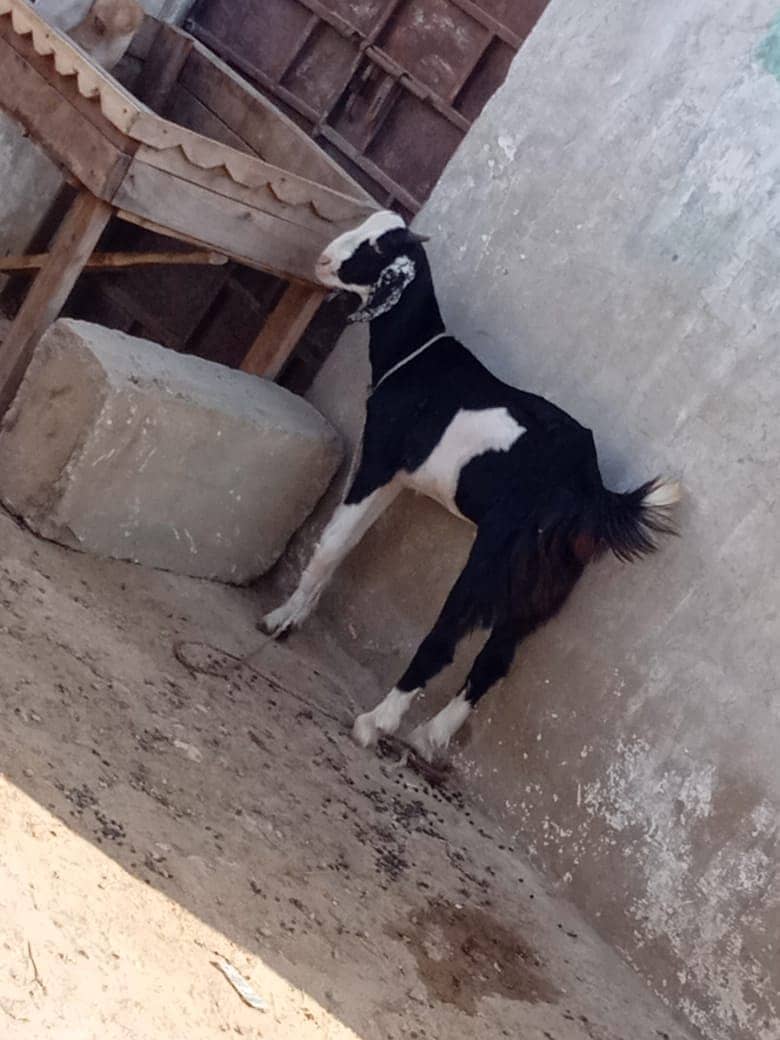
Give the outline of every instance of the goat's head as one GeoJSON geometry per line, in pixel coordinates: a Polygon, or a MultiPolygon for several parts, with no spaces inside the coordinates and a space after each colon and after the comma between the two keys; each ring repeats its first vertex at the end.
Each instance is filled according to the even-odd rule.
{"type": "Polygon", "coordinates": [[[414,279],[421,259],[422,245],[426,238],[411,231],[399,215],[390,211],[381,211],[373,214],[356,228],[337,237],[320,256],[315,269],[316,278],[327,287],[356,294],[360,299],[361,305],[351,317],[350,321],[368,321],[392,309],[399,301],[403,292],[414,279]]]}

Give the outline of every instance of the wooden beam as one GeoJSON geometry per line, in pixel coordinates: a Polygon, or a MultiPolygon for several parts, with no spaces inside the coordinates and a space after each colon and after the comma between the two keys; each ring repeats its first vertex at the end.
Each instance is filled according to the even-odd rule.
{"type": "MultiPolygon", "coordinates": [[[[178,251],[154,252],[123,252],[93,253],[84,266],[84,270],[124,269],[142,266],[197,265],[221,265],[227,263],[227,257],[217,252],[200,250],[192,252],[178,251]]],[[[50,257],[50,253],[41,253],[16,256],[0,257],[0,272],[17,272],[32,271],[44,267],[50,257]]]]}
{"type": "Polygon", "coordinates": [[[97,242],[111,215],[112,207],[87,191],[81,191],[74,201],[54,238],[47,262],[37,275],[0,349],[0,418],[4,415],[18,389],[39,339],[59,313],[97,242]]]}
{"type": "Polygon", "coordinates": [[[276,306],[267,319],[241,364],[242,371],[274,380],[280,373],[327,294],[326,290],[298,284],[291,284],[285,291],[276,306]]]}
{"type": "MultiPolygon", "coordinates": [[[[123,218],[157,226],[167,235],[192,242],[203,248],[214,250],[283,278],[313,282],[313,269],[318,255],[340,228],[331,229],[323,220],[320,234],[223,194],[141,161],[136,157],[114,198],[114,203],[122,212],[123,218]]],[[[218,171],[188,170],[188,175],[210,181],[215,185],[228,179],[218,171]]],[[[150,160],[163,161],[151,152],[150,160]]],[[[257,192],[255,201],[267,193],[257,192]]]]}

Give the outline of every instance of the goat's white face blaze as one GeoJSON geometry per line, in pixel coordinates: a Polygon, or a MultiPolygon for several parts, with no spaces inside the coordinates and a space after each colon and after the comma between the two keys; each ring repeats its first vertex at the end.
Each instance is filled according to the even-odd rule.
{"type": "Polygon", "coordinates": [[[356,228],[342,234],[332,241],[319,257],[315,269],[316,276],[325,285],[332,288],[345,288],[357,291],[340,282],[336,274],[340,266],[354,254],[360,246],[366,243],[373,246],[379,237],[388,231],[406,227],[403,218],[395,212],[384,210],[373,214],[356,228]]]}
{"type": "Polygon", "coordinates": [[[315,277],[328,288],[352,292],[359,296],[363,304],[367,303],[372,289],[372,285],[343,282],[338,275],[340,267],[353,256],[362,245],[375,246],[378,239],[386,232],[405,228],[406,224],[401,216],[389,210],[383,210],[371,215],[356,228],[344,233],[333,240],[320,256],[315,267],[315,277]]]}

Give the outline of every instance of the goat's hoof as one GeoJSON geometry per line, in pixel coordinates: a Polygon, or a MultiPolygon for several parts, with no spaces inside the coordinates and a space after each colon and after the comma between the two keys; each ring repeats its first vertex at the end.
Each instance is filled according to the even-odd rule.
{"type": "Polygon", "coordinates": [[[418,757],[429,764],[439,764],[445,761],[447,748],[440,746],[432,740],[427,723],[417,727],[409,737],[408,743],[418,757]]]}
{"type": "Polygon", "coordinates": [[[357,717],[352,728],[352,738],[357,745],[364,748],[372,747],[376,745],[380,735],[379,730],[374,720],[372,712],[368,712],[357,717]]]}
{"type": "Polygon", "coordinates": [[[285,605],[267,614],[257,622],[257,628],[263,633],[268,636],[281,640],[287,637],[294,624],[294,620],[290,612],[285,605]]]}

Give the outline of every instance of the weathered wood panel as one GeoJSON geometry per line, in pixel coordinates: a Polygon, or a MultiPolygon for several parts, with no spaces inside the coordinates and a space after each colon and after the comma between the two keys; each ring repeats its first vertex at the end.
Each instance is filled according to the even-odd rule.
{"type": "Polygon", "coordinates": [[[181,83],[177,83],[168,99],[166,107],[166,117],[179,124],[247,154],[254,154],[248,145],[225,123],[187,90],[181,83]]]}
{"type": "Polygon", "coordinates": [[[311,282],[313,266],[318,251],[325,242],[324,237],[306,241],[300,226],[280,219],[148,164],[135,158],[114,199],[117,208],[140,217],[160,230],[180,236],[184,240],[222,251],[252,266],[293,280],[311,282]]]}
{"type": "Polygon", "coordinates": [[[135,93],[139,100],[161,115],[165,115],[166,104],[194,43],[190,37],[180,32],[168,30],[167,26],[159,25],[146,57],[143,74],[139,77],[135,93]]]}
{"type": "Polygon", "coordinates": [[[38,142],[52,159],[72,174],[95,195],[107,201],[111,199],[131,161],[129,155],[115,144],[92,120],[87,119],[72,97],[56,88],[0,35],[0,107],[20,123],[38,142]]]}
{"type": "Polygon", "coordinates": [[[230,68],[196,44],[182,70],[180,83],[244,142],[253,153],[270,163],[299,173],[307,178],[356,198],[372,201],[371,196],[356,184],[336,162],[314,145],[307,136],[262,95],[234,73],[230,68]]]}
{"type": "MultiPolygon", "coordinates": [[[[208,169],[191,164],[178,148],[163,150],[141,147],[136,154],[136,165],[148,165],[181,180],[197,185],[230,203],[237,203],[299,228],[302,244],[310,249],[312,264],[324,245],[343,231],[355,226],[359,218],[355,212],[358,207],[348,206],[351,215],[346,219],[324,219],[317,210],[320,200],[316,185],[282,174],[274,167],[268,166],[268,184],[261,183],[256,187],[247,187],[232,180],[221,166],[208,169]],[[289,195],[293,199],[299,196],[313,199],[313,204],[285,201],[289,195]],[[284,193],[284,201],[277,196],[277,192],[284,193]]],[[[258,242],[258,254],[262,244],[258,242]]]]}

